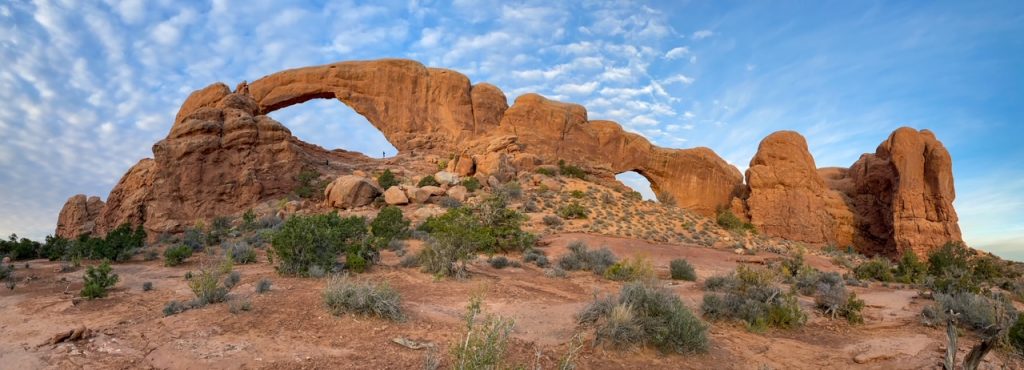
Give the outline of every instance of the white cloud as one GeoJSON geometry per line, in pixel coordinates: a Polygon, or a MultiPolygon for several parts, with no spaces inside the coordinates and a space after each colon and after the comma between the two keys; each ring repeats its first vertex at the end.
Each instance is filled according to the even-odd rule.
{"type": "Polygon", "coordinates": [[[145,15],[146,3],[142,0],[120,0],[115,7],[115,8],[123,21],[130,24],[135,24],[141,21],[145,15]]]}
{"type": "Polygon", "coordinates": [[[710,37],[714,35],[713,31],[709,30],[701,30],[697,31],[692,34],[692,38],[696,40],[699,40],[710,37]]]}
{"type": "Polygon", "coordinates": [[[631,119],[630,122],[632,125],[645,126],[654,126],[660,123],[655,119],[645,115],[638,115],[631,119]]]}
{"type": "Polygon", "coordinates": [[[586,95],[590,94],[598,87],[598,83],[596,81],[592,81],[587,83],[577,84],[570,83],[561,85],[555,88],[554,90],[556,93],[569,95],[586,95]]]}
{"type": "Polygon", "coordinates": [[[694,78],[686,76],[682,74],[678,74],[673,76],[672,76],[661,81],[661,83],[666,85],[676,83],[680,83],[688,85],[694,83],[694,78]]]}
{"type": "Polygon", "coordinates": [[[690,53],[690,52],[688,47],[677,47],[672,49],[665,53],[664,59],[672,60],[680,58],[690,53]]]}

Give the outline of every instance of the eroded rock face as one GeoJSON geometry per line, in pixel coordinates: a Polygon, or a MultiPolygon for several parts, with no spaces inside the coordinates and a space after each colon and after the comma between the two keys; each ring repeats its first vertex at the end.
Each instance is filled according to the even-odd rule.
{"type": "Polygon", "coordinates": [[[911,250],[920,255],[949,241],[962,241],[962,236],[958,224],[958,217],[952,204],[955,194],[952,173],[952,163],[949,153],[929,130],[919,131],[904,127],[895,131],[879,146],[874,154],[865,154],[849,169],[849,177],[852,181],[852,188],[849,195],[852,199],[857,231],[857,244],[871,251],[890,254],[911,250]]]}
{"type": "Polygon", "coordinates": [[[81,194],[79,194],[69,198],[60,212],[57,224],[56,235],[70,239],[75,238],[82,234],[95,232],[97,221],[104,206],[104,202],[98,197],[87,197],[81,194]]]}
{"type": "Polygon", "coordinates": [[[749,194],[746,200],[746,207],[750,221],[760,232],[790,240],[821,244],[850,245],[852,241],[850,230],[852,215],[846,207],[839,194],[828,189],[824,181],[819,175],[804,138],[796,132],[780,131],[770,135],[762,141],[746,173],[749,194]]]}
{"type": "MultiPolygon", "coordinates": [[[[563,161],[581,168],[595,181],[614,181],[614,175],[632,170],[646,177],[659,198],[708,216],[728,207],[757,223],[766,233],[813,243],[864,242],[884,250],[933,245],[946,238],[958,239],[948,154],[929,132],[898,131],[872,155],[867,155],[850,169],[819,175],[802,139],[786,133],[767,138],[748,172],[749,187],[738,170],[707,148],[671,149],[658,147],[612,121],[590,120],[584,106],[550,100],[536,94],[521,95],[511,107],[500,89],[485,83],[472,85],[466,76],[450,70],[426,67],[410,60],[379,60],[337,63],[282,71],[238,86],[234,92],[219,82],[191,94],[181,107],[168,136],[153,146],[154,158],[142,160],[125,175],[111,193],[106,204],[82,205],[81,199],[71,198],[61,214],[57,233],[68,236],[90,229],[101,234],[125,222],[144,225],[149,233],[178,232],[198,220],[239,213],[257,203],[290,194],[298,184],[296,177],[304,168],[334,175],[352,173],[351,160],[369,161],[367,157],[341,150],[329,151],[296,139],[285,127],[265,114],[315,98],[337,99],[365,117],[403,154],[411,158],[449,159],[449,170],[460,176],[474,176],[491,185],[521,177],[522,171],[563,161]]],[[[433,193],[407,190],[410,201],[426,202],[433,193]]]]}

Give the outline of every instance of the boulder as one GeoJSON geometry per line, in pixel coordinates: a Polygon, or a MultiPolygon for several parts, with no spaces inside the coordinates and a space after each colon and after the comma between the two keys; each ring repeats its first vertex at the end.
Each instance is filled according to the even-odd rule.
{"type": "Polygon", "coordinates": [[[428,202],[431,196],[437,195],[444,194],[444,191],[438,187],[430,186],[426,186],[424,187],[412,189],[412,195],[410,198],[413,202],[418,203],[424,203],[428,202]]]}
{"type": "Polygon", "coordinates": [[[404,191],[400,187],[396,186],[392,186],[382,193],[386,204],[392,205],[404,205],[409,203],[409,199],[404,191]]]}
{"type": "Polygon", "coordinates": [[[70,197],[65,203],[58,217],[56,235],[64,238],[73,239],[84,233],[94,233],[96,228],[96,222],[100,215],[104,207],[104,202],[97,197],[87,197],[84,195],[81,194],[70,197]]]}
{"type": "Polygon", "coordinates": [[[413,216],[414,220],[421,221],[433,216],[444,214],[446,211],[442,208],[436,205],[425,205],[418,209],[413,212],[413,216]]]}
{"type": "Polygon", "coordinates": [[[434,177],[440,184],[445,185],[454,184],[459,181],[459,177],[456,173],[445,171],[440,171],[436,173],[435,172],[434,177]]]}
{"type": "Polygon", "coordinates": [[[449,172],[453,172],[459,176],[472,176],[475,172],[475,163],[472,157],[464,154],[458,156],[449,162],[448,169],[449,172]]]}
{"type": "Polygon", "coordinates": [[[339,177],[329,184],[325,190],[325,201],[327,206],[333,208],[346,209],[370,205],[381,192],[369,178],[352,175],[344,175],[339,177]]]}
{"type": "Polygon", "coordinates": [[[468,193],[468,189],[464,186],[459,185],[449,188],[446,192],[447,196],[462,202],[466,200],[468,193]]]}
{"type": "Polygon", "coordinates": [[[512,165],[508,155],[503,152],[498,153],[487,153],[489,154],[473,157],[476,164],[476,173],[489,177],[493,176],[500,182],[505,183],[515,178],[515,169],[512,165]]]}

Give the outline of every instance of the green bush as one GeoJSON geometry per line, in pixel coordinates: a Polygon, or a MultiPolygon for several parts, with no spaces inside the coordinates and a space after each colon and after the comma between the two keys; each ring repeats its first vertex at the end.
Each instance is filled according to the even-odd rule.
{"type": "Polygon", "coordinates": [[[461,370],[478,369],[498,369],[507,362],[504,357],[511,334],[515,324],[513,320],[498,316],[490,315],[483,316],[481,298],[475,297],[470,300],[464,319],[466,330],[465,338],[460,340],[451,349],[453,360],[452,368],[461,370]]]}
{"type": "Polygon", "coordinates": [[[522,222],[526,219],[523,215],[507,207],[504,199],[500,197],[491,197],[475,207],[463,207],[448,209],[445,214],[430,217],[419,227],[420,231],[428,234],[427,245],[417,258],[425,271],[440,276],[450,276],[461,277],[465,276],[465,263],[479,253],[500,253],[523,250],[532,246],[535,241],[535,237],[521,229],[522,222]]]}
{"type": "Polygon", "coordinates": [[[420,181],[418,182],[417,187],[434,186],[440,186],[441,184],[437,181],[433,175],[427,175],[423,177],[422,177],[420,181]]]}
{"type": "Polygon", "coordinates": [[[366,271],[368,267],[368,263],[367,258],[362,255],[359,251],[354,249],[350,249],[350,250],[346,252],[346,256],[345,265],[348,270],[357,273],[362,273],[366,271]]]}
{"type": "Polygon", "coordinates": [[[199,272],[192,275],[188,282],[190,288],[196,297],[194,302],[194,306],[204,306],[225,301],[230,290],[237,284],[240,277],[236,272],[225,272],[223,268],[217,267],[202,268],[199,272]]]}
{"type": "Polygon", "coordinates": [[[381,188],[386,190],[393,186],[397,186],[401,183],[395,176],[390,169],[385,169],[377,178],[378,183],[381,188]]]}
{"type": "Polygon", "coordinates": [[[103,261],[99,266],[88,266],[86,272],[83,278],[84,282],[84,286],[80,293],[82,297],[89,299],[101,298],[106,296],[108,289],[114,286],[119,280],[119,276],[112,273],[112,269],[108,261],[103,261]]]}
{"type": "Polygon", "coordinates": [[[164,251],[165,265],[168,266],[176,266],[182,264],[187,258],[191,257],[193,252],[191,248],[184,245],[180,245],[175,247],[169,247],[164,251]]]}
{"type": "Polygon", "coordinates": [[[0,257],[7,256],[11,257],[12,260],[19,260],[36,258],[42,248],[42,244],[39,243],[26,238],[20,238],[20,240],[16,234],[11,234],[7,241],[0,240],[0,257]]]}
{"type": "Polygon", "coordinates": [[[714,320],[742,320],[750,330],[759,331],[769,327],[790,328],[801,326],[806,320],[806,315],[800,310],[796,295],[783,291],[777,284],[777,278],[774,273],[766,269],[740,265],[732,275],[706,279],[705,289],[716,293],[708,293],[704,295],[702,307],[705,317],[714,320]]]}
{"type": "Polygon", "coordinates": [[[706,352],[709,346],[708,335],[708,325],[700,321],[680,300],[674,293],[662,288],[640,282],[634,282],[624,285],[617,297],[608,297],[596,300],[577,314],[577,320],[581,325],[594,327],[597,341],[607,341],[617,347],[628,347],[652,345],[663,352],[690,353],[706,352]]]}
{"type": "Polygon", "coordinates": [[[47,236],[39,251],[39,256],[47,259],[51,261],[61,260],[66,254],[70,252],[71,245],[71,241],[59,236],[47,236]]]}
{"type": "Polygon", "coordinates": [[[393,206],[387,206],[380,211],[370,224],[370,230],[372,235],[379,240],[381,246],[385,246],[394,239],[402,239],[407,238],[408,234],[410,222],[404,218],[401,208],[393,206]]]}
{"type": "Polygon", "coordinates": [[[563,224],[563,220],[559,216],[555,215],[546,215],[544,216],[543,216],[542,220],[545,225],[549,227],[557,227],[562,225],[563,224]]]}
{"type": "Polygon", "coordinates": [[[1007,343],[1019,354],[1024,354],[1024,315],[1018,315],[1017,319],[1007,332],[1007,343]]]}
{"type": "Polygon", "coordinates": [[[471,193],[476,191],[476,190],[480,189],[481,185],[478,179],[474,177],[469,177],[464,179],[459,182],[462,186],[466,187],[467,191],[471,193]]]}
{"type": "Polygon", "coordinates": [[[369,282],[357,282],[345,277],[334,277],[328,283],[323,293],[323,298],[328,311],[338,316],[348,313],[370,316],[374,316],[399,322],[405,318],[401,308],[401,298],[398,292],[392,289],[386,284],[377,284],[369,282]]]}
{"type": "Polygon", "coordinates": [[[302,169],[295,178],[297,184],[293,191],[295,195],[301,198],[312,199],[319,199],[323,197],[324,191],[330,182],[329,180],[320,180],[321,174],[320,172],[314,169],[302,169]]]}
{"type": "Polygon", "coordinates": [[[970,258],[973,253],[964,244],[957,242],[950,242],[930,252],[928,256],[928,264],[929,274],[937,276],[943,275],[946,271],[952,268],[958,269],[964,271],[971,271],[970,258]]]}
{"type": "Polygon", "coordinates": [[[843,279],[836,273],[821,274],[814,296],[816,307],[832,318],[843,317],[852,324],[863,323],[863,317],[860,312],[864,308],[865,302],[857,298],[855,293],[847,290],[843,279]]]}
{"type": "Polygon", "coordinates": [[[934,296],[936,302],[933,306],[926,308],[922,313],[926,323],[932,325],[941,325],[946,322],[948,313],[952,311],[957,315],[957,323],[961,326],[979,333],[984,333],[995,327],[1010,327],[1019,316],[1012,303],[1003,294],[978,294],[967,292],[959,292],[951,294],[937,293],[934,296]]]}
{"type": "Polygon", "coordinates": [[[582,205],[575,201],[571,202],[571,203],[564,205],[557,210],[557,214],[561,217],[567,219],[585,219],[588,217],[589,211],[582,205]]]}
{"type": "Polygon", "coordinates": [[[501,269],[509,266],[510,262],[508,258],[504,256],[496,256],[489,259],[488,262],[493,268],[497,269],[501,269]]]}
{"type": "Polygon", "coordinates": [[[565,160],[559,160],[558,164],[560,175],[586,180],[586,172],[579,167],[578,166],[566,164],[565,160]]]}
{"type": "Polygon", "coordinates": [[[174,300],[176,301],[171,301],[166,304],[163,310],[164,316],[169,316],[184,312],[192,307],[187,303],[181,302],[174,300]]]}
{"type": "Polygon", "coordinates": [[[694,268],[686,259],[673,259],[670,263],[670,275],[673,280],[695,281],[697,278],[694,268]]]}
{"type": "Polygon", "coordinates": [[[928,265],[920,261],[918,257],[913,250],[907,250],[901,257],[896,267],[895,279],[900,282],[907,284],[913,284],[923,282],[927,276],[928,272],[928,265]]]}
{"type": "Polygon", "coordinates": [[[893,273],[893,267],[891,262],[887,259],[883,257],[875,257],[862,263],[854,269],[854,273],[858,279],[869,279],[884,282],[891,282],[895,281],[895,277],[893,273]]]}
{"type": "Polygon", "coordinates": [[[245,264],[255,263],[257,259],[257,255],[255,249],[247,243],[243,241],[244,242],[237,242],[229,244],[225,252],[227,256],[229,256],[234,263],[245,264]]]}
{"type": "Polygon", "coordinates": [[[648,260],[639,256],[631,258],[627,258],[612,265],[607,268],[604,273],[606,279],[618,281],[650,281],[655,279],[655,273],[651,264],[648,260]]]}
{"type": "Polygon", "coordinates": [[[723,209],[718,212],[716,220],[718,225],[728,230],[741,233],[752,232],[756,233],[756,231],[752,224],[745,222],[740,219],[729,209],[723,209]]]}
{"type": "Polygon", "coordinates": [[[556,171],[554,169],[547,167],[539,167],[535,169],[536,173],[551,177],[553,177],[557,175],[556,171]]]}
{"type": "Polygon", "coordinates": [[[366,218],[355,216],[341,218],[335,213],[319,215],[295,215],[288,218],[278,231],[273,234],[272,241],[273,254],[279,263],[276,270],[283,275],[308,276],[311,267],[317,266],[324,271],[331,271],[339,253],[361,245],[367,234],[366,218]]]}
{"type": "Polygon", "coordinates": [[[591,271],[600,275],[604,275],[605,271],[617,262],[615,255],[606,247],[595,250],[590,250],[583,242],[577,241],[568,245],[569,252],[558,260],[558,266],[563,269],[571,271],[582,270],[591,271]]]}

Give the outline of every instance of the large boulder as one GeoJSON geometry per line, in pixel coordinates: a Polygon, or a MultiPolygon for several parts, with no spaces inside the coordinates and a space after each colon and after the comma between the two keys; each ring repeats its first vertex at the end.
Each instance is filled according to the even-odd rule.
{"type": "Polygon", "coordinates": [[[335,208],[345,209],[364,206],[371,204],[377,196],[381,193],[371,180],[365,177],[350,175],[345,175],[339,177],[329,184],[325,190],[325,201],[327,206],[335,208]]]}
{"type": "Polygon", "coordinates": [[[765,234],[790,240],[821,244],[850,245],[852,238],[850,225],[852,216],[838,194],[829,189],[819,174],[804,138],[795,131],[779,131],[763,139],[746,173],[749,192],[746,202],[747,214],[751,223],[765,234]],[[839,227],[840,219],[848,224],[839,227]]]}
{"type": "Polygon", "coordinates": [[[468,194],[468,190],[465,186],[457,185],[450,188],[446,190],[446,195],[452,198],[461,202],[465,201],[468,194]]]}
{"type": "Polygon", "coordinates": [[[383,193],[385,203],[392,205],[404,205],[409,203],[409,199],[404,191],[400,187],[396,186],[392,186],[383,193]]]}
{"type": "Polygon", "coordinates": [[[87,197],[81,194],[78,194],[69,198],[65,203],[59,215],[57,223],[56,235],[64,238],[73,239],[78,237],[79,235],[87,233],[91,234],[95,232],[96,227],[96,223],[104,207],[104,202],[98,197],[87,197]]]}

